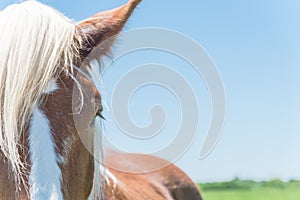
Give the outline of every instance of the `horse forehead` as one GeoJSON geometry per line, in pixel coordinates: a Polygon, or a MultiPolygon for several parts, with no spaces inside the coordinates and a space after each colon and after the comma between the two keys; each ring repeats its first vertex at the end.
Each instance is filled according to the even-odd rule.
{"type": "MultiPolygon", "coordinates": [[[[94,80],[84,73],[83,72],[79,73],[80,72],[73,74],[75,75],[68,76],[64,74],[60,75],[56,81],[57,81],[56,84],[61,85],[62,90],[63,89],[67,89],[67,91],[71,91],[72,93],[72,89],[76,88],[78,85],[79,84],[82,89],[89,90],[94,93],[98,95],[100,95],[100,94],[96,86],[95,85],[94,80]]],[[[53,85],[50,80],[49,84],[52,85],[53,85]]]]}

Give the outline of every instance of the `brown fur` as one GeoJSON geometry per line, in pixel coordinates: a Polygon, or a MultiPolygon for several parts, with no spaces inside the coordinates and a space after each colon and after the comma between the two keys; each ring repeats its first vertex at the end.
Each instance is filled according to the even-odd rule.
{"type": "MultiPolygon", "coordinates": [[[[81,86],[84,93],[84,105],[79,115],[75,113],[72,107],[72,98],[76,98],[80,99],[80,96],[72,96],[76,90],[76,85],[72,79],[61,73],[57,82],[59,89],[52,93],[41,98],[40,104],[40,108],[45,114],[49,120],[53,136],[56,146],[56,153],[64,158],[64,162],[59,164],[62,174],[62,191],[65,200],[77,200],[87,199],[92,189],[94,168],[94,158],[84,146],[79,134],[84,134],[84,139],[86,144],[93,147],[93,137],[86,132],[97,112],[102,111],[101,98],[99,93],[93,83],[88,79],[79,73],[75,75],[81,86]],[[74,120],[77,116],[80,120],[74,120]]],[[[133,154],[122,154],[114,152],[109,152],[107,159],[107,168],[117,179],[116,185],[114,186],[113,180],[105,181],[105,199],[112,200],[202,200],[197,187],[187,175],[175,166],[159,158],[145,155],[133,154]],[[147,173],[130,173],[125,171],[140,171],[146,168],[155,168],[162,165],[167,166],[158,170],[147,173]]],[[[77,29],[82,35],[84,39],[81,51],[81,58],[84,59],[92,50],[96,46],[102,42],[107,38],[119,33],[135,8],[139,4],[141,0],[130,0],[127,4],[119,8],[94,15],[93,17],[77,25],[77,29]]],[[[9,168],[8,162],[0,151],[0,200],[29,199],[24,187],[30,188],[29,183],[25,186],[19,186],[18,197],[15,191],[15,184],[9,168]]],[[[30,171],[28,135],[28,131],[25,131],[23,140],[24,150],[21,155],[28,165],[28,171],[30,171]]],[[[101,53],[105,54],[110,50],[110,46],[101,53]]]]}
{"type": "Polygon", "coordinates": [[[135,154],[122,154],[114,152],[115,153],[109,153],[109,157],[107,159],[107,166],[110,171],[117,179],[117,185],[115,189],[110,185],[108,186],[106,191],[108,200],[114,199],[123,200],[131,199],[146,200],[202,200],[201,196],[197,187],[187,175],[174,165],[163,160],[152,156],[135,154]],[[149,167],[149,165],[156,166],[167,166],[155,171],[147,173],[131,173],[125,171],[140,171],[149,167]],[[113,168],[108,166],[115,166],[113,168]]]}
{"type": "MultiPolygon", "coordinates": [[[[65,164],[60,164],[61,172],[62,172],[63,186],[62,191],[65,199],[80,200],[87,199],[91,190],[94,170],[94,161],[93,157],[84,146],[79,136],[79,132],[87,128],[82,125],[82,130],[78,130],[74,123],[72,112],[72,92],[74,88],[74,81],[62,74],[58,82],[58,86],[60,89],[46,96],[42,97],[42,103],[40,104],[40,108],[45,114],[49,120],[57,149],[56,148],[57,154],[64,156],[65,164]]],[[[24,187],[20,186],[19,197],[16,196],[15,191],[15,184],[7,163],[1,152],[0,154],[0,165],[1,169],[0,180],[0,199],[10,200],[11,199],[29,199],[24,187]]],[[[77,77],[81,84],[82,88],[85,92],[85,101],[83,110],[89,114],[82,113],[82,124],[89,126],[97,111],[103,109],[99,106],[90,102],[99,102],[99,100],[92,100],[92,98],[100,98],[99,93],[95,93],[96,89],[94,85],[84,77],[79,74],[77,77]]],[[[28,150],[28,131],[23,135],[26,136],[24,145],[26,150],[22,155],[29,155],[28,150]]],[[[93,137],[84,139],[88,142],[93,143],[93,137]]],[[[26,156],[26,162],[29,167],[30,165],[28,156],[26,156]]],[[[28,188],[31,186],[27,185],[25,186],[28,188]]]]}

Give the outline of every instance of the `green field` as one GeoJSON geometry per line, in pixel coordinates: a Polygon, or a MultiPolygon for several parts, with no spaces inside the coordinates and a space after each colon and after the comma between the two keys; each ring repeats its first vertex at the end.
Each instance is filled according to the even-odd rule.
{"type": "Polygon", "coordinates": [[[199,184],[200,189],[202,193],[204,200],[300,200],[300,182],[298,181],[282,182],[277,180],[266,182],[242,181],[236,178],[235,180],[228,182],[217,183],[199,184]]]}

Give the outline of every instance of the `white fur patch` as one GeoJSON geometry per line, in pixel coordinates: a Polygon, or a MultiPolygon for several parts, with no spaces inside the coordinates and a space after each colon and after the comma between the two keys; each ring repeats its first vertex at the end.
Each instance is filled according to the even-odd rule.
{"type": "Polygon", "coordinates": [[[57,80],[55,79],[51,79],[47,85],[47,87],[45,89],[44,93],[51,93],[59,89],[59,87],[57,85],[57,80]]]}
{"type": "Polygon", "coordinates": [[[116,190],[117,184],[117,180],[115,176],[104,166],[100,163],[102,151],[102,137],[101,139],[102,134],[101,130],[100,121],[101,120],[98,116],[95,120],[94,131],[95,132],[94,139],[94,167],[95,171],[94,172],[93,187],[88,199],[90,200],[97,199],[102,199],[100,195],[105,195],[103,190],[102,192],[101,189],[101,177],[103,177],[107,185],[111,188],[111,189],[113,193],[115,188],[116,190]]]}
{"type": "Polygon", "coordinates": [[[111,188],[116,189],[117,184],[117,180],[115,176],[105,167],[102,165],[100,165],[100,171],[102,176],[105,177],[105,180],[108,186],[113,187],[111,188]]]}
{"type": "Polygon", "coordinates": [[[58,165],[57,161],[57,157],[49,123],[49,122],[45,115],[36,107],[33,112],[30,124],[30,128],[29,143],[30,154],[31,170],[29,178],[30,186],[30,200],[40,200],[44,199],[57,200],[63,200],[63,196],[61,190],[61,171],[58,165]]]}
{"type": "Polygon", "coordinates": [[[99,161],[101,154],[101,131],[100,122],[98,117],[97,117],[93,120],[95,120],[94,125],[94,165],[94,169],[93,186],[88,199],[90,200],[97,199],[102,199],[101,196],[102,195],[101,190],[101,184],[100,165],[100,161],[99,161]]]}
{"type": "MultiPolygon", "coordinates": [[[[100,123],[100,119],[98,116],[95,120],[94,135],[94,166],[95,172],[94,170],[93,188],[90,194],[88,199],[90,200],[95,199],[102,199],[100,195],[105,195],[103,190],[102,192],[101,189],[101,176],[106,178],[105,179],[106,183],[109,185],[110,182],[108,176],[107,178],[107,173],[105,173],[106,170],[104,166],[101,165],[100,161],[102,158],[102,133],[100,123]]],[[[99,91],[102,85],[100,77],[100,66],[99,66],[97,61],[95,60],[90,62],[90,68],[88,68],[88,72],[91,79],[99,91]]]]}

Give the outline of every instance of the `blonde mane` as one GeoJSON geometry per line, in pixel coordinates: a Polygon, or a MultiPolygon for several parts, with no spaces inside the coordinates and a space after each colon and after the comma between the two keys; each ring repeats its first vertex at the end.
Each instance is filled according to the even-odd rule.
{"type": "Polygon", "coordinates": [[[21,140],[34,106],[36,106],[49,81],[61,72],[73,74],[72,64],[73,60],[78,56],[79,36],[73,23],[53,9],[35,1],[30,0],[19,4],[12,5],[0,12],[0,117],[0,149],[10,164],[11,169],[15,177],[17,185],[24,184],[24,176],[27,171],[27,167],[21,157],[20,152],[23,148],[21,140]]]}

